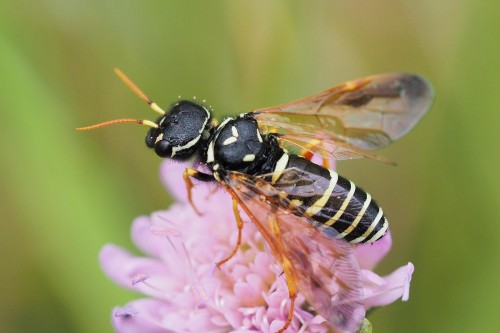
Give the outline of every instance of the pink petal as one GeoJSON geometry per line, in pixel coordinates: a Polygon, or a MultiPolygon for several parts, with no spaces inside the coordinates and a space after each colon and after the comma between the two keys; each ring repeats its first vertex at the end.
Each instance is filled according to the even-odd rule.
{"type": "Polygon", "coordinates": [[[155,289],[153,286],[159,286],[172,288],[175,287],[175,277],[172,277],[172,272],[168,271],[161,261],[151,258],[135,257],[128,252],[121,248],[112,244],[108,244],[101,249],[100,256],[100,263],[106,275],[117,283],[129,289],[138,290],[147,295],[159,297],[164,296],[166,290],[155,289]],[[143,283],[139,283],[134,286],[134,281],[137,281],[139,276],[146,276],[148,285],[143,283]]]}
{"type": "Polygon", "coordinates": [[[189,167],[188,164],[183,163],[179,163],[171,160],[166,159],[161,165],[160,170],[160,177],[167,189],[167,192],[172,196],[175,201],[182,202],[187,202],[187,193],[185,184],[183,178],[183,173],[186,168],[189,167]]]}
{"type": "Polygon", "coordinates": [[[361,244],[355,247],[355,254],[361,269],[373,269],[387,254],[390,250],[392,245],[392,236],[389,230],[384,237],[374,243],[368,244],[361,244]]]}
{"type": "Polygon", "coordinates": [[[408,300],[409,296],[409,290],[411,278],[414,271],[414,267],[412,263],[408,263],[407,265],[399,268],[388,276],[382,278],[370,271],[363,270],[363,275],[365,279],[365,288],[364,293],[366,297],[365,302],[365,308],[368,309],[372,307],[388,305],[389,304],[400,298],[404,301],[408,300]]]}
{"type": "Polygon", "coordinates": [[[252,306],[258,303],[261,298],[260,291],[256,289],[248,283],[240,282],[236,282],[233,289],[236,297],[240,299],[241,306],[252,306]]]}
{"type": "Polygon", "coordinates": [[[224,317],[229,324],[233,327],[240,327],[242,324],[243,318],[243,314],[239,311],[240,310],[236,308],[234,309],[226,309],[223,313],[224,317]]]}
{"type": "MultiPolygon", "coordinates": [[[[269,331],[270,333],[275,332],[282,328],[285,323],[285,321],[283,320],[277,320],[277,319],[272,321],[269,327],[269,331]]],[[[294,328],[289,327],[286,331],[292,333],[297,331],[292,329],[294,328]]]]}
{"type": "Polygon", "coordinates": [[[158,236],[151,232],[151,219],[148,217],[142,216],[135,219],[133,222],[131,230],[131,236],[132,240],[137,247],[144,253],[158,258],[166,250],[167,246],[166,242],[164,238],[158,236]]]}
{"type": "MultiPolygon", "coordinates": [[[[172,311],[168,313],[164,314],[163,320],[163,324],[174,332],[217,332],[224,331],[212,323],[212,314],[206,309],[191,311],[185,311],[189,309],[182,308],[177,311],[172,311]]],[[[230,331],[227,328],[226,331],[230,331]]]]}

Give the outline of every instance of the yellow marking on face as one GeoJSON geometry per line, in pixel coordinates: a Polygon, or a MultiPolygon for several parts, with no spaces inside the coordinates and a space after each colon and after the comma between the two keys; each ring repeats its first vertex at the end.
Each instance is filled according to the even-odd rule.
{"type": "Polygon", "coordinates": [[[155,143],[156,143],[162,140],[163,138],[163,133],[160,133],[157,137],[155,141],[155,143]]]}

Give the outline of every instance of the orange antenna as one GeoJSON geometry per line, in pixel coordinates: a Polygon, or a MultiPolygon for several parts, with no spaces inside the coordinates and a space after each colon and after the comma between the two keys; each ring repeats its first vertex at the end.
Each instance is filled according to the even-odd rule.
{"type": "Polygon", "coordinates": [[[117,75],[135,94],[144,101],[149,104],[152,109],[156,112],[162,115],[164,115],[166,112],[162,109],[155,103],[151,100],[132,82],[120,69],[116,68],[114,70],[117,75]]]}
{"type": "Polygon", "coordinates": [[[127,119],[118,119],[109,121],[85,127],[76,128],[76,130],[80,131],[93,130],[99,128],[116,124],[127,123],[135,123],[147,126],[154,128],[158,128],[159,126],[155,123],[151,121],[147,120],[127,119]]]}

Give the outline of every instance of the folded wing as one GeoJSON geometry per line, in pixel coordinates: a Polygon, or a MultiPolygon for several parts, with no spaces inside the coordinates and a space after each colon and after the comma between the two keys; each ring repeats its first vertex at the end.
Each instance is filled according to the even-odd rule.
{"type": "Polygon", "coordinates": [[[261,177],[255,177],[231,171],[224,179],[227,189],[239,203],[261,232],[278,260],[284,256],[292,263],[292,276],[287,276],[304,296],[310,306],[327,320],[334,328],[350,331],[357,331],[365,315],[363,300],[360,271],[351,246],[342,239],[336,239],[334,234],[326,235],[318,230],[306,217],[296,216],[286,209],[286,199],[281,198],[278,205],[279,191],[261,177]]]}

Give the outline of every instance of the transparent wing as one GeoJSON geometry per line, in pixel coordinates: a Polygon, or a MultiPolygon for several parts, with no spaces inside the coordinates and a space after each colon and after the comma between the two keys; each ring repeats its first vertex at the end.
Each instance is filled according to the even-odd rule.
{"type": "Polygon", "coordinates": [[[347,82],[333,87],[315,95],[293,102],[273,107],[255,110],[254,114],[264,133],[277,133],[284,145],[297,145],[303,148],[312,140],[319,139],[323,146],[312,147],[317,150],[307,149],[315,153],[321,152],[337,159],[365,157],[384,159],[366,151],[383,147],[398,139],[412,129],[428,110],[433,100],[433,92],[429,83],[419,76],[401,73],[377,75],[347,82]]]}
{"type": "Polygon", "coordinates": [[[272,186],[261,177],[255,177],[231,171],[224,179],[225,186],[253,221],[267,241],[276,258],[281,262],[280,258],[286,257],[291,263],[291,276],[286,275],[304,296],[308,303],[334,327],[341,330],[354,331],[358,330],[365,314],[363,303],[361,278],[359,268],[350,245],[341,239],[335,239],[333,234],[326,235],[321,232],[305,217],[298,217],[282,206],[288,202],[282,197],[278,205],[279,191],[272,186]]]}

